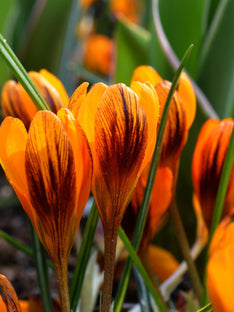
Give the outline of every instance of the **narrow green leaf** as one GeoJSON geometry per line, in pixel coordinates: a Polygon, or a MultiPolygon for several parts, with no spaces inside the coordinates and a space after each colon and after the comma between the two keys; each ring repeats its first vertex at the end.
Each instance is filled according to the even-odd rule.
{"type": "Polygon", "coordinates": [[[213,312],[214,311],[212,307],[211,303],[208,304],[202,308],[197,311],[198,312],[213,312]]]}
{"type": "Polygon", "coordinates": [[[198,72],[200,72],[203,67],[205,62],[212,47],[212,44],[215,37],[220,26],[220,24],[222,20],[226,9],[229,2],[229,0],[223,0],[222,2],[221,0],[217,9],[214,17],[207,33],[204,39],[203,44],[200,51],[198,67],[198,72]]]}
{"type": "MultiPolygon", "coordinates": [[[[124,244],[126,248],[129,253],[132,260],[136,266],[143,279],[145,284],[150,292],[155,302],[155,303],[159,309],[160,312],[167,312],[167,310],[162,302],[161,298],[160,297],[156,291],[150,279],[134,249],[123,230],[121,226],[119,229],[119,235],[124,244]]],[[[116,311],[115,308],[114,311],[116,311]]]]}
{"type": "Polygon", "coordinates": [[[133,270],[137,286],[137,292],[141,309],[142,312],[152,312],[152,308],[151,306],[149,293],[143,279],[142,278],[139,272],[134,265],[133,270]]]}
{"type": "Polygon", "coordinates": [[[30,225],[32,240],[34,252],[34,258],[36,263],[38,282],[39,282],[40,292],[43,304],[43,307],[45,312],[49,312],[53,311],[52,304],[50,289],[49,283],[48,270],[46,262],[45,252],[43,247],[40,242],[38,237],[30,222],[30,225]]]}
{"type": "MultiPolygon", "coordinates": [[[[142,203],[139,212],[132,241],[132,245],[135,250],[137,250],[141,240],[143,233],[148,211],[153,187],[157,169],[159,162],[161,151],[164,131],[165,127],[171,100],[174,92],[175,91],[182,71],[188,59],[191,52],[193,46],[191,45],[186,51],[181,63],[174,76],[172,83],[165,105],[158,132],[157,140],[156,145],[153,156],[146,186],[142,203]]],[[[124,299],[127,288],[129,278],[132,264],[132,261],[129,257],[125,266],[123,274],[119,284],[118,291],[116,297],[114,309],[115,312],[120,312],[124,299]]]]}
{"type": "Polygon", "coordinates": [[[99,216],[95,201],[94,200],[92,207],[89,217],[86,224],[79,253],[78,256],[76,265],[73,278],[72,279],[70,290],[70,297],[71,307],[72,311],[76,311],[77,305],[79,300],[86,269],[90,256],[94,236],[99,216]]]}
{"type": "Polygon", "coordinates": [[[6,241],[12,246],[21,251],[27,255],[31,257],[35,256],[34,255],[33,250],[11,236],[5,232],[1,230],[0,231],[0,237],[1,237],[6,241]]]}
{"type": "Polygon", "coordinates": [[[29,76],[21,63],[10,47],[7,43],[3,36],[0,33],[0,54],[3,58],[15,76],[22,85],[36,106],[39,110],[50,110],[49,106],[47,104],[41,95],[29,76]]]}

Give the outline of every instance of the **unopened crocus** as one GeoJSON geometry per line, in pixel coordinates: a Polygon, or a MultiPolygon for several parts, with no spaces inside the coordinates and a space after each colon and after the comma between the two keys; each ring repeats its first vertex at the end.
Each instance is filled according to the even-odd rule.
{"type": "MultiPolygon", "coordinates": [[[[4,116],[10,116],[20,118],[24,123],[28,130],[30,124],[38,109],[20,83],[11,80],[6,82],[2,89],[1,98],[1,103],[2,111],[4,116]]],[[[61,108],[67,106],[69,99],[65,89],[63,85],[59,79],[49,72],[43,69],[39,72],[32,71],[28,73],[30,77],[46,102],[51,110],[55,113],[61,108]]]]}
{"type": "MultiPolygon", "coordinates": [[[[203,126],[198,137],[194,152],[192,164],[192,176],[195,194],[200,205],[204,219],[208,228],[210,228],[212,220],[215,203],[222,170],[233,127],[233,120],[229,118],[221,121],[213,119],[208,120],[203,126]]],[[[233,216],[234,212],[234,195],[233,197],[234,189],[234,168],[232,168],[231,174],[223,208],[222,217],[227,216],[233,216]]]]}
{"type": "Polygon", "coordinates": [[[234,224],[229,217],[225,217],[222,221],[216,230],[212,239],[209,252],[209,257],[207,269],[207,284],[209,296],[213,307],[215,312],[233,312],[234,310],[233,304],[234,266],[233,260],[234,248],[234,224]]]}
{"type": "Polygon", "coordinates": [[[87,39],[84,44],[84,65],[88,70],[104,75],[108,75],[112,72],[113,68],[113,62],[114,44],[113,40],[109,38],[106,36],[99,34],[91,34],[87,39]]]}
{"type": "Polygon", "coordinates": [[[22,121],[16,118],[8,117],[4,120],[0,128],[0,161],[8,179],[20,200],[25,211],[28,215],[42,243],[53,261],[55,266],[59,284],[62,308],[64,312],[70,311],[67,284],[67,263],[84,208],[90,192],[91,174],[91,159],[88,145],[84,132],[67,109],[60,109],[57,115],[48,111],[40,111],[33,117],[28,134],[22,121]]]}
{"type": "Polygon", "coordinates": [[[136,82],[132,85],[132,89],[123,84],[117,84],[109,87],[101,83],[94,85],[87,95],[85,95],[84,85],[74,93],[74,101],[71,97],[71,107],[77,117],[87,136],[91,148],[93,160],[93,168],[92,189],[97,205],[104,229],[105,243],[105,272],[104,289],[102,311],[107,312],[110,306],[117,235],[119,226],[126,208],[131,198],[135,186],[141,174],[151,159],[155,144],[159,109],[158,98],[154,88],[150,83],[144,84],[136,82]]]}
{"type": "Polygon", "coordinates": [[[110,7],[110,11],[118,18],[124,18],[134,23],[138,23],[139,19],[140,6],[140,2],[137,0],[111,0],[109,5],[110,7]]]}
{"type": "MultiPolygon", "coordinates": [[[[182,73],[179,81],[178,90],[174,93],[170,107],[164,135],[163,144],[160,161],[160,165],[169,167],[172,171],[174,176],[176,177],[177,173],[180,155],[187,140],[188,132],[194,120],[196,111],[196,100],[192,85],[188,77],[185,73],[182,73]]],[[[138,66],[133,73],[132,81],[138,81],[142,82],[149,81],[154,85],[159,98],[160,110],[160,118],[161,118],[171,84],[170,82],[163,80],[157,72],[151,66],[138,66]]]]}

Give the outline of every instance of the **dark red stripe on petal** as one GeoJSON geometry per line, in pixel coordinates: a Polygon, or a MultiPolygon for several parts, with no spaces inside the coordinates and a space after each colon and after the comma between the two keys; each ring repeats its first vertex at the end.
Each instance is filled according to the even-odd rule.
{"type": "MultiPolygon", "coordinates": [[[[77,197],[76,182],[76,173],[73,153],[71,145],[59,119],[52,113],[46,111],[37,113],[30,127],[28,142],[26,148],[26,171],[30,196],[32,204],[45,232],[45,236],[50,236],[56,240],[63,241],[65,236],[70,232],[69,228],[71,220],[76,204],[77,197]]],[[[47,247],[51,243],[47,242],[47,247]]]]}
{"type": "MultiPolygon", "coordinates": [[[[110,87],[101,99],[98,109],[95,122],[95,145],[98,161],[100,165],[102,177],[106,187],[95,185],[99,189],[107,189],[109,193],[110,201],[113,207],[118,207],[121,211],[123,204],[129,196],[138,178],[138,172],[142,162],[144,155],[148,137],[147,124],[146,116],[142,108],[140,107],[138,97],[132,90],[121,84],[110,87]]],[[[104,194],[99,194],[100,197],[104,194]]],[[[114,214],[118,212],[113,211],[114,214]]]]}

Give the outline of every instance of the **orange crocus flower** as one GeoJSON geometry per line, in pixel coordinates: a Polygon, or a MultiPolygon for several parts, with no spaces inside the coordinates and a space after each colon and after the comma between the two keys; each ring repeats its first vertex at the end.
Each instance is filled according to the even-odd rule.
{"type": "MultiPolygon", "coordinates": [[[[195,192],[195,196],[200,204],[204,219],[208,228],[211,226],[212,219],[215,203],[217,192],[224,161],[229,143],[233,127],[233,120],[229,118],[222,121],[213,119],[208,120],[203,126],[198,137],[194,152],[192,164],[192,176],[195,192]]],[[[233,216],[234,212],[234,199],[233,195],[234,189],[234,166],[232,170],[227,192],[225,199],[222,216],[233,216]]]]}
{"type": "MultiPolygon", "coordinates": [[[[179,82],[178,89],[173,95],[165,130],[162,150],[160,162],[160,165],[167,166],[171,169],[174,175],[176,176],[180,155],[187,140],[188,131],[192,124],[195,117],[196,109],[196,100],[192,85],[189,79],[185,73],[182,73],[179,82]]],[[[171,84],[170,82],[163,80],[157,72],[151,66],[138,66],[133,73],[132,81],[138,81],[142,82],[149,81],[154,85],[159,98],[160,110],[160,115],[161,117],[164,108],[171,84]]]]}
{"type": "Polygon", "coordinates": [[[109,38],[106,36],[99,34],[94,34],[89,36],[84,45],[84,65],[88,70],[99,73],[105,75],[107,75],[111,73],[113,69],[113,60],[114,44],[113,40],[109,38]]]}
{"type": "Polygon", "coordinates": [[[110,3],[110,10],[117,18],[121,18],[123,17],[129,20],[134,23],[138,23],[139,19],[140,3],[138,0],[111,0],[110,3]]]}
{"type": "MultiPolygon", "coordinates": [[[[67,278],[67,262],[75,237],[80,220],[90,191],[91,177],[91,161],[89,149],[86,138],[82,130],[68,110],[63,108],[59,110],[57,117],[54,113],[47,111],[41,111],[36,114],[32,122],[28,134],[22,121],[16,118],[8,117],[4,120],[0,128],[0,161],[3,168],[9,181],[13,187],[32,223],[41,241],[54,263],[57,273],[60,287],[60,281],[67,278]]],[[[66,291],[60,288],[60,296],[62,291],[66,291]]]]}
{"type": "MultiPolygon", "coordinates": [[[[20,83],[10,80],[3,87],[1,97],[1,101],[2,111],[4,116],[10,116],[20,118],[24,123],[27,129],[28,129],[31,122],[34,116],[38,110],[33,102],[29,96],[20,83]]],[[[67,94],[61,82],[54,75],[43,69],[39,73],[32,71],[28,73],[30,77],[47,103],[51,110],[55,113],[62,107],[66,107],[68,103],[69,99],[67,94]]]]}
{"type": "MultiPolygon", "coordinates": [[[[141,242],[139,249],[139,254],[143,255],[147,253],[147,249],[155,234],[159,229],[162,218],[166,211],[171,201],[172,195],[172,186],[173,176],[171,170],[167,167],[159,167],[157,171],[153,188],[152,193],[150,204],[145,227],[141,242]]],[[[132,237],[134,230],[138,214],[140,208],[144,193],[147,181],[148,175],[148,167],[140,177],[133,194],[133,196],[124,216],[122,223],[123,228],[129,237],[132,237]]]]}
{"type": "Polygon", "coordinates": [[[158,98],[154,88],[150,83],[144,84],[134,82],[131,89],[123,84],[113,85],[109,87],[101,83],[94,85],[86,97],[85,85],[82,85],[77,89],[72,98],[69,106],[77,117],[87,136],[91,148],[93,160],[93,168],[92,189],[103,225],[104,229],[105,243],[105,271],[104,292],[102,310],[109,311],[111,296],[116,243],[119,226],[126,208],[130,200],[138,179],[145,168],[151,159],[155,144],[159,109],[158,98]]]}
{"type": "Polygon", "coordinates": [[[234,312],[233,301],[234,270],[233,256],[234,252],[234,223],[229,219],[231,218],[225,217],[216,230],[212,239],[209,252],[209,257],[207,269],[207,284],[209,296],[213,307],[215,312],[234,312]]]}

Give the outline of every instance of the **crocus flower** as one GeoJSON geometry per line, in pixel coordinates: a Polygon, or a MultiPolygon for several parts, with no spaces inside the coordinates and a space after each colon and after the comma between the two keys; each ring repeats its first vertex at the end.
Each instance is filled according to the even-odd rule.
{"type": "MultiPolygon", "coordinates": [[[[196,111],[196,98],[190,81],[186,74],[182,72],[180,79],[178,89],[174,94],[172,98],[172,101],[169,112],[164,135],[163,145],[160,162],[161,165],[171,168],[172,172],[176,177],[180,155],[187,140],[188,131],[190,128],[194,119],[196,111]]],[[[163,80],[153,68],[149,66],[138,66],[133,73],[132,81],[138,81],[142,82],[149,81],[154,85],[159,98],[160,110],[160,115],[161,117],[164,108],[171,84],[170,82],[163,80]]]]}
{"type": "MultiPolygon", "coordinates": [[[[223,165],[230,139],[231,134],[233,127],[233,119],[225,119],[222,121],[213,119],[209,119],[203,126],[198,137],[194,152],[192,164],[192,178],[195,191],[195,195],[201,207],[204,219],[208,228],[210,228],[212,220],[216,197],[223,165]]],[[[223,209],[222,217],[227,216],[233,216],[234,212],[234,199],[233,195],[234,189],[234,170],[232,167],[232,170],[223,209]]]]}
{"type": "Polygon", "coordinates": [[[117,18],[121,18],[123,17],[134,23],[138,23],[139,20],[140,4],[138,0],[111,0],[110,3],[110,10],[117,18]]]}
{"type": "Polygon", "coordinates": [[[84,65],[88,70],[99,73],[105,75],[109,75],[112,70],[113,59],[114,45],[113,40],[109,38],[106,36],[99,34],[94,34],[89,36],[84,45],[84,65]]]}
{"type": "Polygon", "coordinates": [[[109,87],[101,83],[94,85],[87,95],[83,85],[74,94],[74,102],[72,96],[70,106],[79,121],[87,136],[91,148],[93,160],[93,168],[92,189],[103,225],[104,229],[105,243],[105,269],[104,292],[102,310],[106,312],[109,311],[111,296],[116,243],[119,226],[126,208],[130,200],[138,179],[150,160],[155,146],[159,107],[157,95],[151,83],[143,84],[135,82],[131,89],[123,84],[113,85],[109,87]]]}
{"type": "Polygon", "coordinates": [[[8,117],[4,120],[0,128],[0,161],[3,168],[9,181],[13,187],[32,223],[41,241],[54,263],[57,273],[59,284],[62,303],[63,311],[69,311],[69,307],[65,307],[62,296],[65,291],[62,287],[63,283],[67,278],[67,262],[75,237],[80,220],[90,191],[91,175],[91,160],[88,146],[86,138],[82,130],[75,120],[70,112],[66,109],[62,109],[58,111],[58,116],[51,112],[47,111],[41,111],[36,114],[31,123],[28,134],[22,121],[16,118],[8,117]]]}
{"type": "MultiPolygon", "coordinates": [[[[27,129],[28,129],[31,122],[34,116],[38,110],[33,102],[20,83],[11,80],[6,82],[2,89],[1,100],[2,111],[4,116],[10,116],[20,118],[24,123],[27,129]]],[[[68,103],[69,99],[64,87],[60,81],[54,75],[43,69],[39,73],[32,71],[28,73],[30,77],[47,103],[51,110],[55,113],[62,107],[66,107],[68,103]]]]}
{"type": "MultiPolygon", "coordinates": [[[[149,209],[147,216],[145,228],[139,248],[139,255],[146,255],[148,248],[150,243],[154,237],[156,232],[160,229],[163,217],[171,201],[172,195],[172,186],[173,176],[171,170],[167,167],[159,167],[157,171],[153,188],[152,193],[149,209]]],[[[133,234],[135,227],[138,214],[143,198],[148,176],[148,167],[143,173],[139,179],[133,194],[133,196],[124,216],[122,223],[122,225],[127,235],[131,238],[133,234]]]]}
{"type": "Polygon", "coordinates": [[[233,263],[234,245],[234,223],[229,219],[231,218],[225,217],[216,230],[212,239],[209,252],[209,257],[207,269],[207,284],[209,296],[213,307],[215,312],[230,312],[234,311],[233,304],[234,267],[233,263]]]}

